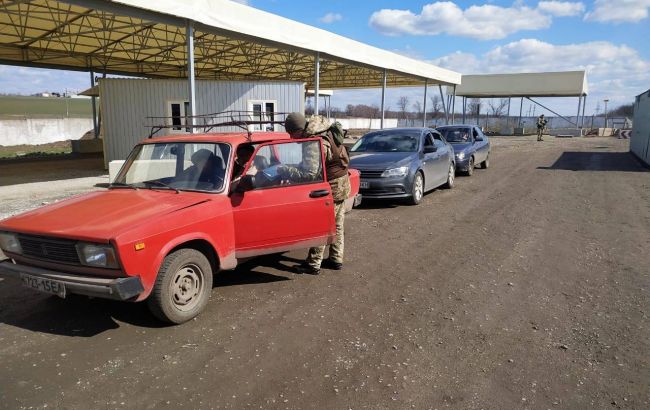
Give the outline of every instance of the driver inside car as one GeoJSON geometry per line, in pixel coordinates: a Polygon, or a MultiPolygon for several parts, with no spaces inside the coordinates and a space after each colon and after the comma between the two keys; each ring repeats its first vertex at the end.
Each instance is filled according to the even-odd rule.
{"type": "Polygon", "coordinates": [[[200,149],[191,155],[191,161],[193,165],[182,172],[177,178],[177,180],[188,182],[196,184],[196,188],[200,189],[202,184],[210,184],[215,188],[220,186],[223,182],[223,163],[221,159],[213,154],[209,149],[200,149]]]}

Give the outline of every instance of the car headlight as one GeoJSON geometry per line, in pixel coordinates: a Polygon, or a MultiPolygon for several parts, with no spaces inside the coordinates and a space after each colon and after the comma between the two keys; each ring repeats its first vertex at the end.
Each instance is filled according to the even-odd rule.
{"type": "Polygon", "coordinates": [[[77,248],[81,263],[88,266],[107,268],[118,268],[119,266],[116,258],[114,249],[110,245],[88,244],[81,243],[77,245],[77,248]]]}
{"type": "Polygon", "coordinates": [[[461,151],[462,152],[460,152],[455,155],[459,158],[457,159],[462,159],[460,160],[464,159],[465,155],[465,153],[461,151]]]}
{"type": "Polygon", "coordinates": [[[17,254],[22,254],[22,248],[18,239],[17,235],[11,233],[5,232],[0,232],[0,248],[4,251],[17,254]]]}
{"type": "Polygon", "coordinates": [[[382,174],[381,177],[401,177],[407,175],[409,171],[409,167],[408,166],[404,166],[402,167],[394,168],[385,170],[382,174]]]}

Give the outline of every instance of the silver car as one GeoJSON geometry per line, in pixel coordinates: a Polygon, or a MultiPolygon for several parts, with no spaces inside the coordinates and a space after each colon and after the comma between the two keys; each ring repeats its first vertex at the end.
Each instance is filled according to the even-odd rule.
{"type": "Polygon", "coordinates": [[[363,136],[351,149],[351,158],[350,167],[359,170],[361,175],[360,192],[364,198],[390,199],[403,198],[415,205],[420,203],[424,193],[443,185],[448,188],[453,188],[455,172],[455,158],[453,148],[444,139],[438,131],[428,128],[397,128],[371,132],[363,136]]]}

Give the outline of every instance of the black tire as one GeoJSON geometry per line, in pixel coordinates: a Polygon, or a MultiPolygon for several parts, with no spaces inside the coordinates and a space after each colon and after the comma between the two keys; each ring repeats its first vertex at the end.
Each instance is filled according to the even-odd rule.
{"type": "Polygon", "coordinates": [[[454,163],[452,162],[449,167],[447,182],[444,184],[444,188],[448,189],[452,189],[454,187],[455,179],[455,175],[456,171],[454,163]]]}
{"type": "Polygon", "coordinates": [[[213,276],[211,264],[204,254],[194,249],[180,249],[168,255],[164,260],[159,270],[152,292],[147,301],[150,311],[160,320],[174,324],[181,324],[196,317],[205,307],[210,297],[212,288],[213,276]]]}
{"type": "Polygon", "coordinates": [[[418,171],[415,176],[412,187],[411,195],[408,202],[412,205],[418,205],[421,201],[423,197],[424,193],[424,178],[422,172],[418,171]]]}
{"type": "Polygon", "coordinates": [[[490,162],[489,161],[489,152],[486,158],[480,165],[482,169],[488,169],[489,167],[490,162]]]}
{"type": "Polygon", "coordinates": [[[469,163],[467,169],[465,173],[468,176],[472,176],[474,171],[475,166],[474,157],[470,157],[469,163]]]}

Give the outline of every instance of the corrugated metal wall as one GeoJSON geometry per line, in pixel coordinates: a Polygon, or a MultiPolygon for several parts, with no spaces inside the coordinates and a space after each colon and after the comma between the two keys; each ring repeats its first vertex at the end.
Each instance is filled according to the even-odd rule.
{"type": "MultiPolygon", "coordinates": [[[[169,101],[186,101],[188,97],[188,84],[186,80],[160,79],[151,80],[145,79],[102,79],[99,83],[103,124],[105,159],[107,163],[113,160],[126,158],[135,144],[149,136],[150,128],[146,126],[153,122],[146,117],[169,117],[167,105],[169,101]]],[[[277,102],[276,112],[304,112],[304,84],[296,82],[231,82],[200,80],[196,82],[196,92],[197,114],[208,114],[232,110],[243,111],[249,110],[249,100],[272,100],[277,102]]],[[[164,136],[169,130],[162,130],[155,136],[164,136]]]]}
{"type": "Polygon", "coordinates": [[[630,149],[633,153],[647,164],[650,165],[650,89],[648,91],[636,97],[634,108],[634,113],[633,128],[630,143],[630,149]]]}

